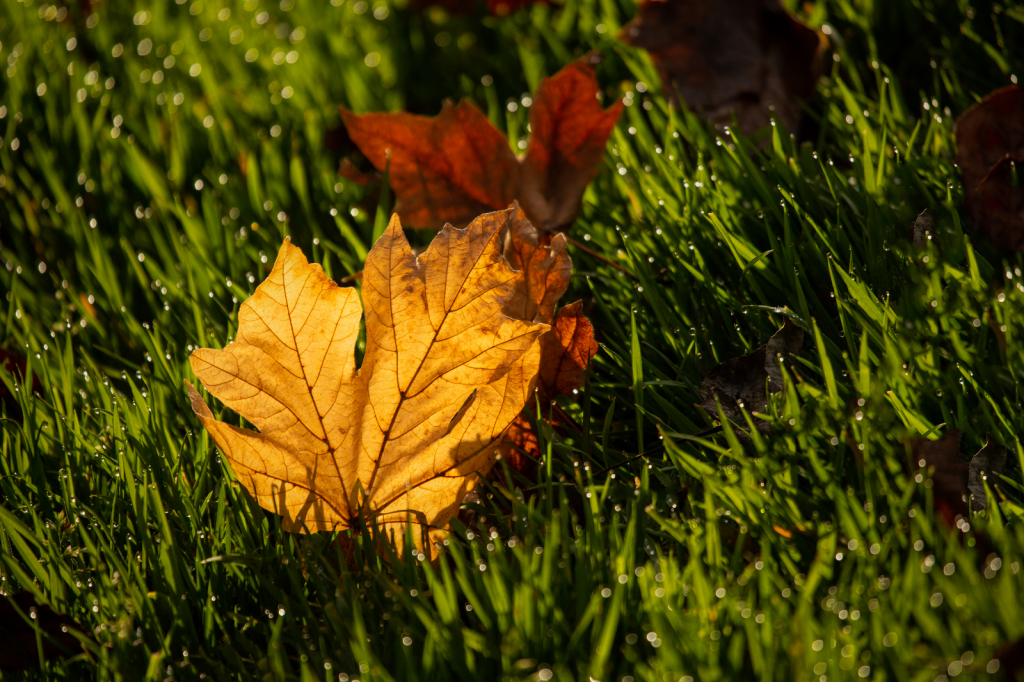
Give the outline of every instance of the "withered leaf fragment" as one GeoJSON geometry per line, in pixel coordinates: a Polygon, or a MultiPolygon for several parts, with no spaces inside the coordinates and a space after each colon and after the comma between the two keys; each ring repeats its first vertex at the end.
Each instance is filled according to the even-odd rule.
{"type": "Polygon", "coordinates": [[[362,288],[367,346],[361,368],[356,368],[354,350],[362,311],[356,289],[338,287],[288,241],[283,244],[270,275],[240,308],[237,339],[223,350],[200,349],[191,356],[192,369],[210,393],[258,427],[259,433],[217,421],[197,392],[190,388],[193,407],[247,489],[263,507],[281,514],[286,531],[313,531],[354,528],[359,514],[375,514],[378,525],[402,543],[408,517],[412,520],[416,545],[425,548],[457,512],[462,499],[493,463],[496,446],[533,391],[539,356],[538,339],[548,326],[510,318],[502,312],[522,277],[501,255],[501,234],[513,210],[481,215],[463,231],[446,226],[420,256],[413,255],[396,215],[367,257],[362,288]]]}
{"type": "MultiPolygon", "coordinates": [[[[512,299],[506,304],[504,312],[511,317],[549,324],[555,316],[553,327],[542,336],[534,359],[541,368],[537,383],[539,398],[543,406],[555,396],[569,393],[580,385],[583,371],[597,349],[590,324],[580,312],[580,303],[564,307],[554,316],[557,302],[568,288],[572,264],[567,252],[564,234],[540,234],[525,217],[516,203],[506,224],[504,253],[511,266],[522,273],[512,299]],[[593,347],[583,351],[583,335],[575,333],[577,328],[590,330],[589,340],[593,347]],[[566,328],[571,317],[572,327],[566,335],[566,328]],[[560,380],[561,393],[554,384],[560,380]]],[[[526,474],[532,457],[540,455],[537,440],[526,419],[522,415],[514,422],[501,446],[501,452],[511,467],[526,474]]],[[[524,408],[533,412],[535,404],[532,394],[524,408]]]]}
{"type": "Polygon", "coordinates": [[[823,35],[800,22],[785,11],[778,0],[648,0],[640,5],[637,15],[621,32],[620,38],[629,44],[647,50],[658,68],[667,94],[681,98],[690,109],[719,126],[732,125],[734,115],[742,133],[750,134],[770,124],[772,110],[790,132],[797,132],[801,117],[800,101],[809,97],[814,91],[821,72],[821,57],[826,41],[823,35]]]}
{"type": "Polygon", "coordinates": [[[935,222],[934,218],[928,209],[924,209],[910,226],[909,231],[912,243],[916,246],[921,247],[926,245],[929,237],[935,234],[935,222]]]}
{"type": "Polygon", "coordinates": [[[910,441],[912,463],[914,467],[932,468],[933,493],[936,507],[949,526],[955,525],[956,516],[964,516],[968,513],[965,483],[967,479],[969,463],[958,456],[961,435],[960,431],[951,429],[941,438],[936,440],[916,439],[910,441]]]}
{"type": "Polygon", "coordinates": [[[1024,158],[1024,90],[1018,84],[994,91],[966,111],[958,118],[954,130],[957,146],[956,162],[962,173],[965,193],[965,205],[973,217],[976,227],[988,236],[996,246],[1010,250],[1024,250],[1024,197],[1015,166],[1024,158]]]}
{"type": "Polygon", "coordinates": [[[390,183],[397,199],[395,210],[407,226],[419,228],[441,228],[446,222],[461,226],[485,210],[503,209],[516,199],[531,222],[549,233],[569,226],[575,218],[585,189],[597,170],[608,139],[622,109],[621,101],[605,111],[596,99],[598,88],[591,62],[595,59],[590,55],[567,66],[551,78],[545,78],[537,88],[530,111],[532,137],[522,160],[513,153],[507,140],[475,105],[465,99],[457,104],[446,103],[438,116],[431,118],[405,113],[373,113],[358,115],[342,108],[341,115],[351,138],[375,167],[382,171],[389,162],[390,183]]]}
{"type": "MultiPolygon", "coordinates": [[[[702,406],[713,418],[718,418],[716,397],[725,416],[743,428],[746,424],[741,408],[749,413],[766,411],[766,391],[775,394],[783,389],[781,362],[800,351],[804,334],[801,328],[786,319],[783,327],[774,334],[765,345],[759,347],[749,354],[722,362],[714,367],[701,382],[702,406]]],[[[770,423],[755,418],[754,423],[759,432],[771,433],[770,423]]]]}
{"type": "Polygon", "coordinates": [[[974,192],[971,202],[977,216],[977,224],[997,247],[1008,250],[1024,251],[1024,171],[1021,167],[1023,160],[1005,157],[991,168],[974,192]]]}
{"type": "Polygon", "coordinates": [[[551,330],[541,338],[541,357],[538,384],[540,405],[544,406],[556,397],[570,394],[581,386],[585,370],[595,355],[599,347],[594,338],[594,330],[590,322],[582,313],[582,301],[577,301],[561,308],[555,318],[551,330]]]}
{"type": "Polygon", "coordinates": [[[972,505],[974,510],[987,509],[988,503],[985,491],[986,478],[990,488],[994,487],[997,478],[992,475],[1000,473],[1005,469],[1008,453],[1006,447],[989,438],[985,446],[974,455],[969,465],[968,471],[967,490],[973,496],[972,505]]]}
{"type": "Polygon", "coordinates": [[[511,213],[505,227],[504,255],[513,269],[520,271],[523,275],[517,284],[515,293],[506,305],[504,312],[512,318],[550,323],[558,301],[568,288],[572,266],[571,260],[566,250],[566,239],[563,233],[541,235],[515,203],[511,208],[511,213]]]}
{"type": "Polygon", "coordinates": [[[521,414],[515,418],[498,450],[509,467],[521,473],[528,474],[536,460],[540,455],[539,441],[528,420],[521,414]]]}
{"type": "Polygon", "coordinates": [[[82,652],[82,646],[78,639],[68,631],[69,628],[82,629],[75,621],[54,611],[47,605],[38,603],[30,592],[21,592],[12,596],[0,599],[0,630],[4,636],[0,638],[0,671],[9,672],[36,667],[40,663],[35,626],[42,630],[42,651],[44,659],[64,658],[82,652]]]}

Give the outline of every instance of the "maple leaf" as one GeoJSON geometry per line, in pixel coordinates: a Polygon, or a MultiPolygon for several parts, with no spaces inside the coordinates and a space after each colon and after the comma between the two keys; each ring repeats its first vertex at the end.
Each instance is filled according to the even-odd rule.
{"type": "MultiPolygon", "coordinates": [[[[784,326],[771,337],[768,342],[746,355],[719,363],[703,379],[700,387],[703,400],[701,405],[713,418],[718,419],[716,399],[726,417],[741,426],[746,424],[741,408],[745,408],[748,413],[766,411],[766,390],[773,394],[783,390],[781,363],[787,356],[798,354],[803,342],[803,330],[787,319],[784,326]]],[[[766,434],[771,432],[770,423],[755,418],[756,429],[766,434]]]]}
{"type": "Polygon", "coordinates": [[[261,506],[284,516],[282,527],[292,532],[355,528],[360,514],[375,514],[379,528],[393,530],[399,546],[411,518],[417,547],[426,547],[457,512],[463,498],[493,463],[496,446],[533,391],[539,357],[538,339],[548,325],[510,318],[502,312],[522,278],[501,255],[502,231],[515,209],[481,215],[464,230],[445,227],[422,255],[413,255],[396,215],[367,257],[362,288],[367,349],[359,369],[353,354],[362,310],[355,289],[338,287],[286,239],[267,278],[240,308],[237,339],[223,350],[199,349],[191,357],[192,369],[210,393],[254,424],[259,433],[217,421],[197,392],[189,387],[193,407],[239,478],[261,506]]]}
{"type": "Polygon", "coordinates": [[[506,138],[472,102],[445,103],[439,115],[431,118],[402,112],[355,114],[342,107],[340,111],[351,140],[379,171],[388,166],[390,183],[396,197],[395,211],[409,227],[439,228],[446,223],[463,225],[484,210],[503,209],[516,199],[531,222],[545,231],[553,232],[568,227],[576,217],[584,190],[597,171],[605,146],[623,107],[620,101],[605,111],[597,101],[598,87],[591,62],[596,58],[591,54],[539,83],[530,111],[531,139],[525,155],[520,159],[513,153],[506,138]]]}
{"type": "Polygon", "coordinates": [[[646,49],[659,69],[666,92],[674,98],[677,94],[690,109],[719,126],[731,125],[734,114],[741,133],[750,134],[770,124],[772,109],[788,130],[797,131],[801,117],[800,100],[808,98],[814,91],[821,71],[821,56],[827,42],[824,35],[808,27],[787,13],[777,0],[648,0],[640,5],[637,15],[618,36],[630,45],[646,49]]]}
{"type": "Polygon", "coordinates": [[[994,91],[966,111],[958,118],[954,130],[957,145],[956,162],[962,173],[965,193],[965,206],[971,214],[977,228],[987,235],[997,247],[1019,251],[1024,250],[1024,189],[1017,178],[1017,165],[1024,162],[1024,88],[1014,85],[994,91]]]}

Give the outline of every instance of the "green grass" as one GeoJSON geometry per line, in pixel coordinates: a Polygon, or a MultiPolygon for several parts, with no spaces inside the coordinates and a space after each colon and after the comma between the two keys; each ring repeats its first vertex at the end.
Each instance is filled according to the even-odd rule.
{"type": "Polygon", "coordinates": [[[27,591],[77,620],[89,637],[85,653],[23,674],[25,679],[504,680],[932,680],[990,678],[1000,648],[1024,635],[1024,489],[1021,467],[1024,289],[1021,256],[1000,253],[972,234],[953,157],[953,119],[978,98],[1024,71],[1024,8],[996,2],[826,0],[800,8],[809,23],[829,25],[836,58],[808,108],[806,131],[799,141],[776,127],[753,141],[713,133],[690,114],[669,108],[648,58],[613,38],[636,10],[631,0],[574,0],[501,19],[419,12],[383,2],[99,2],[88,19],[76,2],[62,22],[50,4],[11,0],[0,5],[0,138],[0,345],[27,357],[27,374],[0,372],[20,408],[4,405],[0,433],[0,590],[27,591]],[[608,100],[627,94],[628,105],[572,234],[623,270],[572,249],[576,272],[566,301],[584,298],[603,344],[580,395],[561,400],[580,430],[537,423],[546,456],[532,481],[505,470],[488,482],[469,527],[456,526],[440,562],[379,557],[365,533],[348,563],[331,536],[289,536],[241,490],[191,412],[184,388],[192,348],[225,345],[235,331],[238,304],[262,281],[285,234],[337,279],[360,270],[374,230],[375,197],[336,175],[340,155],[327,147],[340,103],[361,111],[403,108],[433,115],[445,97],[472,96],[516,144],[526,133],[527,110],[504,105],[591,47],[607,55],[598,72],[608,100]],[[805,330],[804,350],[769,406],[773,435],[739,438],[736,424],[704,437],[713,420],[698,407],[700,377],[717,362],[754,350],[789,318],[805,330]],[[963,432],[961,456],[970,457],[990,435],[1013,453],[990,510],[952,529],[937,515],[931,479],[910,460],[907,438],[938,438],[952,428],[963,432]],[[906,227],[925,207],[935,215],[939,233],[925,249],[911,247],[906,227]]]}

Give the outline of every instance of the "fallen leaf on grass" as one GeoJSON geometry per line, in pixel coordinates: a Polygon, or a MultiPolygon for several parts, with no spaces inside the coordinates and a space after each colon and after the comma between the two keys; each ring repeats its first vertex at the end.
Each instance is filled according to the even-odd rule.
{"type": "Polygon", "coordinates": [[[1016,251],[1024,251],[1024,181],[1024,173],[1020,173],[1018,167],[1023,162],[1019,159],[1006,157],[993,166],[977,187],[972,198],[972,206],[977,212],[977,223],[994,244],[999,248],[1016,251]]]}
{"type": "Polygon", "coordinates": [[[533,465],[540,456],[539,441],[528,420],[520,414],[515,419],[506,434],[502,443],[499,448],[499,452],[510,468],[525,474],[529,473],[533,465]]]}
{"type": "Polygon", "coordinates": [[[524,274],[517,284],[515,293],[505,307],[505,313],[514,318],[545,323],[551,322],[557,303],[567,290],[571,276],[572,262],[566,250],[566,239],[564,234],[540,234],[515,203],[505,229],[504,255],[512,267],[524,274]]]}
{"type": "Polygon", "coordinates": [[[553,77],[543,79],[534,96],[530,114],[532,136],[525,156],[520,160],[512,151],[506,138],[475,105],[465,99],[457,104],[446,103],[438,116],[431,118],[400,112],[357,115],[341,107],[341,114],[350,138],[377,169],[389,168],[389,181],[397,199],[395,209],[408,227],[439,228],[448,222],[460,226],[486,210],[504,209],[516,199],[532,223],[548,233],[568,227],[575,219],[584,190],[597,171],[605,146],[623,106],[620,101],[605,111],[597,100],[598,88],[591,62],[596,58],[590,55],[565,67],[553,77]]]}
{"type": "Polygon", "coordinates": [[[910,226],[909,230],[911,241],[915,246],[922,247],[926,245],[928,240],[935,232],[935,223],[934,218],[928,209],[924,209],[910,226]]]}
{"type": "Polygon", "coordinates": [[[640,5],[637,15],[620,33],[620,40],[648,51],[659,70],[665,91],[671,96],[681,98],[690,109],[719,126],[732,125],[734,115],[741,133],[750,134],[770,124],[772,110],[788,130],[795,133],[798,129],[802,113],[800,101],[813,94],[821,72],[821,55],[827,43],[824,35],[808,27],[787,13],[777,0],[648,0],[640,5]]]}
{"type": "Polygon", "coordinates": [[[956,162],[961,171],[964,185],[966,207],[973,217],[976,227],[986,234],[1000,248],[1012,250],[1024,250],[1024,216],[1020,213],[1024,203],[1021,186],[1013,182],[1015,175],[1012,164],[1024,159],[1024,90],[1018,84],[994,91],[962,114],[957,120],[954,130],[957,145],[956,162]]]}
{"type": "MultiPolygon", "coordinates": [[[[741,408],[749,413],[766,411],[766,390],[773,394],[783,390],[781,363],[787,356],[798,354],[803,342],[803,330],[788,320],[782,328],[775,333],[765,345],[759,347],[749,354],[722,362],[714,367],[701,382],[702,406],[712,418],[718,419],[717,399],[725,416],[741,427],[747,426],[741,408]]],[[[754,422],[758,432],[771,433],[770,423],[756,418],[754,422]]]]}
{"type": "Polygon", "coordinates": [[[39,654],[35,625],[42,631],[42,652],[45,659],[64,658],[83,651],[78,639],[68,631],[68,627],[81,629],[71,618],[56,613],[48,605],[38,604],[30,592],[23,592],[0,600],[0,632],[4,633],[0,640],[0,671],[9,672],[39,666],[39,654]]]}
{"type": "MultiPolygon", "coordinates": [[[[960,431],[951,430],[942,438],[937,440],[917,439],[910,442],[913,461],[917,466],[931,469],[932,489],[936,507],[950,526],[959,526],[960,521],[968,515],[968,496],[973,495],[972,506],[975,511],[987,508],[988,504],[984,489],[983,481],[994,473],[1001,473],[1005,467],[1008,453],[1007,448],[989,438],[985,446],[975,454],[969,462],[959,457],[960,431]]],[[[990,488],[995,483],[994,479],[989,481],[990,488]]]]}
{"type": "Polygon", "coordinates": [[[367,257],[362,288],[367,346],[361,368],[356,368],[354,352],[362,309],[355,289],[338,287],[286,240],[267,279],[240,308],[237,339],[223,350],[199,349],[190,357],[193,370],[210,393],[254,424],[259,433],[217,421],[197,392],[189,386],[193,408],[233,467],[236,476],[263,507],[283,515],[282,527],[293,532],[356,528],[359,515],[376,515],[376,523],[401,546],[409,520],[417,547],[430,548],[475,482],[493,463],[496,446],[533,391],[540,352],[538,339],[548,326],[510,318],[501,311],[514,294],[522,275],[510,268],[501,251],[502,232],[514,209],[480,216],[465,229],[443,228],[423,254],[414,257],[396,215],[367,257]]]}
{"type": "MultiPolygon", "coordinates": [[[[0,347],[0,370],[9,374],[13,377],[16,383],[21,381],[26,376],[27,364],[25,357],[16,352],[0,347]]],[[[0,402],[8,408],[8,415],[18,421],[22,420],[22,411],[16,396],[9,391],[5,383],[0,380],[0,402]]],[[[32,388],[33,392],[42,395],[43,387],[38,375],[33,375],[32,388]]]]}
{"type": "Polygon", "coordinates": [[[577,301],[560,309],[553,322],[551,330],[541,338],[541,356],[538,386],[540,404],[544,406],[559,396],[571,394],[582,385],[584,372],[600,347],[594,338],[594,331],[590,322],[582,313],[582,301],[577,301]]]}
{"type": "MultiPolygon", "coordinates": [[[[558,396],[570,394],[581,385],[584,371],[597,350],[592,327],[582,312],[582,302],[577,302],[564,307],[555,315],[556,304],[568,288],[572,264],[567,252],[564,234],[540,234],[515,205],[507,229],[504,254],[513,268],[523,272],[515,293],[503,311],[511,317],[550,324],[551,328],[541,337],[539,349],[538,399],[543,406],[558,396]]],[[[523,473],[528,473],[531,458],[539,456],[537,440],[526,418],[519,416],[502,444],[502,454],[509,460],[510,466],[523,473]]],[[[533,395],[524,409],[534,411],[533,395]]]]}
{"type": "MultiPolygon", "coordinates": [[[[1001,473],[1006,466],[1008,451],[1006,447],[989,438],[986,444],[972,459],[969,465],[968,472],[967,490],[973,496],[972,505],[975,510],[987,509],[988,503],[986,496],[984,483],[993,474],[1001,473]]],[[[997,477],[988,483],[990,488],[994,486],[997,477]]]]}
{"type": "Polygon", "coordinates": [[[912,461],[919,467],[932,469],[931,480],[936,507],[949,526],[955,525],[957,519],[967,515],[966,490],[965,485],[967,478],[969,463],[958,456],[961,434],[959,430],[950,430],[941,438],[936,440],[918,439],[910,441],[912,461]]]}

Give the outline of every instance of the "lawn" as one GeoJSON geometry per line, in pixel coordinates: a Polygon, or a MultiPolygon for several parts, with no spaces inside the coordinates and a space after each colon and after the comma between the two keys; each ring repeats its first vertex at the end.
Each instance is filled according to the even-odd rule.
{"type": "MultiPolygon", "coordinates": [[[[955,156],[955,119],[984,95],[1024,75],[1024,8],[1012,2],[828,0],[785,5],[829,38],[826,67],[797,136],[774,125],[749,138],[716,129],[667,99],[649,55],[616,38],[636,12],[634,0],[566,0],[493,17],[481,3],[414,8],[399,0],[150,0],[146,2],[8,0],[0,7],[0,325],[0,595],[27,595],[73,621],[74,646],[37,657],[32,617],[2,623],[3,638],[24,637],[31,664],[0,679],[211,680],[568,680],[630,682],[1012,679],[1024,659],[1024,479],[1023,345],[1015,338],[1024,312],[1024,258],[998,249],[974,229],[955,156]],[[438,558],[380,551],[370,527],[343,544],[335,534],[291,535],[245,492],[192,411],[184,382],[197,383],[187,359],[196,347],[221,348],[236,335],[239,307],[265,278],[286,235],[332,278],[354,284],[390,206],[389,195],[339,176],[342,157],[360,158],[341,127],[338,107],[437,114],[444,99],[472,98],[519,152],[527,135],[528,97],[540,81],[593,48],[604,54],[597,73],[606,104],[623,97],[626,106],[571,232],[574,273],[563,303],[582,299],[601,346],[577,395],[559,398],[559,417],[539,406],[531,416],[543,456],[525,475],[500,463],[454,523],[438,558]],[[730,420],[702,408],[701,381],[717,364],[761,347],[787,320],[804,331],[801,351],[782,366],[783,389],[768,396],[766,412],[730,420]],[[967,461],[990,441],[1008,448],[1007,468],[985,480],[987,509],[964,493],[967,461]],[[914,245],[909,227],[926,208],[936,220],[930,239],[914,245]]],[[[413,246],[427,245],[432,234],[408,231],[413,246]]],[[[209,399],[224,420],[241,419],[209,399]]]]}

